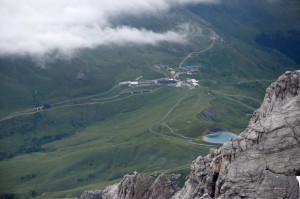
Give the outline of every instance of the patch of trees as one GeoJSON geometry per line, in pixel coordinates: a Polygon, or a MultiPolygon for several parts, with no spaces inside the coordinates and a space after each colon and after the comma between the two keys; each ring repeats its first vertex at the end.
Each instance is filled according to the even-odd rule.
{"type": "Polygon", "coordinates": [[[10,193],[6,193],[8,194],[0,195],[0,199],[16,199],[18,198],[14,195],[16,194],[10,193]]]}
{"type": "Polygon", "coordinates": [[[23,176],[20,177],[20,180],[25,181],[31,180],[36,178],[37,174],[36,173],[33,173],[23,176]]]}
{"type": "Polygon", "coordinates": [[[35,137],[30,140],[30,141],[25,143],[16,150],[18,151],[12,152],[0,152],[0,160],[2,160],[9,159],[14,157],[18,154],[23,153],[31,153],[44,151],[44,149],[42,146],[42,145],[55,141],[63,139],[71,135],[73,133],[63,133],[61,134],[51,135],[47,135],[40,137],[35,137]]]}
{"type": "Polygon", "coordinates": [[[32,138],[31,142],[23,145],[18,149],[18,153],[27,153],[40,152],[44,150],[42,147],[42,145],[55,141],[60,140],[64,138],[69,136],[71,134],[65,133],[61,134],[51,135],[47,135],[37,138],[39,137],[36,137],[32,138]]]}
{"type": "Polygon", "coordinates": [[[84,178],[78,178],[77,181],[79,183],[87,182],[92,180],[96,178],[96,174],[92,173],[88,174],[88,176],[84,178]]]}

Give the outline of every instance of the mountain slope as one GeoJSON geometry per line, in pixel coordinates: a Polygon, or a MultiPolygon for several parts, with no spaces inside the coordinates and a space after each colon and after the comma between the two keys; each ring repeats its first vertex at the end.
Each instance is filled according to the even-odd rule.
{"type": "Polygon", "coordinates": [[[217,31],[222,32],[224,37],[229,41],[235,38],[237,38],[257,48],[268,49],[268,48],[285,54],[299,64],[299,51],[300,33],[300,25],[299,21],[300,15],[300,4],[298,0],[284,1],[280,0],[276,1],[262,1],[256,0],[252,1],[242,0],[235,0],[231,1],[224,1],[223,3],[216,6],[191,6],[189,9],[194,13],[204,19],[215,27],[217,31]]]}
{"type": "MultiPolygon", "coordinates": [[[[184,44],[163,43],[156,46],[120,46],[99,47],[95,49],[83,49],[78,52],[77,56],[69,60],[56,59],[48,63],[44,69],[28,57],[0,58],[1,94],[0,99],[1,163],[1,197],[10,196],[23,198],[41,196],[62,191],[71,190],[84,186],[92,186],[97,183],[105,184],[135,170],[151,173],[168,169],[179,170],[184,174],[188,172],[187,164],[199,154],[206,155],[211,145],[202,141],[202,137],[208,129],[221,129],[238,133],[247,126],[249,116],[262,100],[265,88],[283,71],[297,69],[299,65],[282,53],[258,47],[245,39],[227,32],[213,23],[208,24],[198,15],[186,8],[175,8],[166,14],[157,14],[140,18],[126,17],[116,20],[115,24],[129,24],[135,27],[164,31],[170,28],[187,28],[190,40],[184,44]],[[117,86],[120,81],[134,80],[142,75],[144,80],[168,77],[169,73],[164,70],[157,70],[156,65],[167,65],[177,70],[182,66],[195,65],[200,69],[197,74],[180,76],[183,78],[194,78],[199,80],[200,88],[189,90],[181,88],[165,87],[130,88],[117,86]],[[51,104],[51,109],[38,112],[34,108],[44,104],[51,104]],[[202,112],[207,109],[216,111],[212,118],[205,117],[202,112]]],[[[203,5],[196,10],[208,8],[203,5]]],[[[221,7],[222,11],[227,11],[221,7]]]]}
{"type": "Polygon", "coordinates": [[[190,176],[181,190],[177,191],[176,182],[179,176],[162,174],[158,176],[151,176],[140,174],[136,172],[132,175],[126,175],[121,182],[107,187],[103,192],[99,191],[86,192],[79,199],[89,199],[94,197],[106,199],[134,199],[163,198],[168,199],[219,198],[282,198],[297,199],[299,196],[299,183],[295,177],[300,174],[299,144],[300,138],[300,69],[299,71],[287,72],[283,75],[275,82],[268,87],[264,100],[260,108],[256,111],[251,119],[248,127],[236,138],[226,142],[220,149],[211,149],[209,154],[204,157],[200,156],[192,162],[190,176]]]}
{"type": "Polygon", "coordinates": [[[300,125],[300,71],[288,72],[279,77],[277,81],[268,87],[264,100],[261,106],[254,114],[246,130],[240,134],[238,138],[228,141],[219,150],[212,150],[208,156],[204,157],[199,156],[192,164],[192,173],[184,188],[173,197],[176,198],[192,198],[196,197],[203,198],[231,198],[235,197],[242,198],[293,198],[297,199],[299,196],[299,184],[296,178],[300,173],[299,145],[300,131],[299,127],[300,125]],[[208,168],[204,165],[210,165],[208,168]]]}

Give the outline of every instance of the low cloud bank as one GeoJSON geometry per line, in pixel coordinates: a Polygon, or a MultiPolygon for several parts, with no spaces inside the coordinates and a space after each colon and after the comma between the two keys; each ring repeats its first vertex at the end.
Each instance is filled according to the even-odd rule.
{"type": "Polygon", "coordinates": [[[166,12],[173,6],[182,5],[204,3],[216,3],[220,1],[216,0],[129,0],[125,1],[115,0],[63,0],[65,1],[57,0],[0,0],[0,56],[19,55],[28,55],[34,57],[42,57],[54,51],[66,56],[71,56],[78,48],[94,48],[98,46],[105,45],[148,44],[155,45],[161,42],[177,42],[181,43],[186,40],[186,36],[183,30],[172,30],[161,33],[154,32],[150,30],[141,29],[125,26],[113,27],[109,20],[114,17],[121,17],[125,14],[134,15],[138,16],[147,13],[166,12]]]}

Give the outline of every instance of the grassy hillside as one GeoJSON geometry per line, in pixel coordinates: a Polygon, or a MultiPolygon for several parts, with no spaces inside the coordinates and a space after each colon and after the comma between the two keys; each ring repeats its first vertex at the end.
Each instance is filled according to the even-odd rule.
{"type": "Polygon", "coordinates": [[[192,6],[188,9],[196,15],[204,19],[211,24],[217,29],[217,32],[222,32],[223,36],[229,41],[232,39],[237,38],[257,48],[266,50],[269,48],[279,52],[283,53],[291,58],[300,65],[299,56],[300,51],[299,47],[300,37],[299,38],[300,30],[300,24],[299,20],[300,16],[300,2],[296,0],[286,1],[278,0],[280,1],[267,1],[255,0],[251,1],[243,0],[233,0],[229,1],[225,1],[217,6],[208,5],[208,6],[199,5],[201,6],[192,6]]]}
{"type": "MultiPolygon", "coordinates": [[[[226,31],[216,23],[207,24],[200,18],[206,16],[204,12],[198,13],[188,10],[176,8],[176,12],[161,16],[153,16],[153,20],[125,18],[114,23],[119,24],[131,24],[137,27],[143,27],[162,31],[171,27],[176,27],[180,21],[191,23],[191,40],[184,45],[172,44],[161,44],[157,46],[136,46],[118,47],[114,46],[92,49],[82,49],[75,58],[68,60],[56,60],[50,63],[44,68],[39,67],[29,58],[0,58],[0,105],[1,109],[0,114],[0,177],[1,181],[0,198],[48,198],[73,196],[87,189],[102,188],[120,178],[125,174],[135,171],[150,173],[159,172],[179,172],[186,175],[191,161],[199,155],[205,155],[211,147],[220,147],[203,142],[202,137],[206,129],[219,128],[239,133],[246,127],[251,114],[260,104],[267,86],[286,70],[293,70],[300,67],[292,59],[278,51],[259,47],[254,43],[255,35],[261,31],[256,25],[243,27],[243,23],[239,20],[234,21],[240,26],[232,26],[232,31],[241,29],[248,32],[245,28],[252,29],[245,38],[226,31]],[[191,75],[183,75],[179,78],[194,78],[199,80],[200,87],[193,90],[183,88],[167,87],[128,88],[117,86],[120,81],[133,80],[142,75],[144,80],[164,77],[168,72],[155,70],[154,65],[167,65],[175,69],[179,68],[181,62],[182,67],[195,64],[199,69],[198,73],[191,75]],[[33,108],[45,104],[51,104],[51,109],[38,112],[33,108]],[[212,116],[208,117],[203,111],[212,109],[212,116]],[[147,92],[130,94],[142,90],[147,92]]],[[[210,9],[219,9],[221,17],[226,11],[226,4],[210,9]]],[[[255,16],[252,10],[248,10],[247,15],[255,16]]],[[[206,6],[195,9],[200,12],[206,6]]]]}

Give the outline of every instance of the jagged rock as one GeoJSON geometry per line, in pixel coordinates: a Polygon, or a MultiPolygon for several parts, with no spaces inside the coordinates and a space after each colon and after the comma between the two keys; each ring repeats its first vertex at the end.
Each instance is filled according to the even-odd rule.
{"type": "Polygon", "coordinates": [[[135,172],[134,175],[128,175],[124,176],[124,177],[120,183],[108,187],[104,190],[102,195],[103,199],[169,199],[180,189],[176,186],[179,175],[171,175],[161,174],[156,178],[152,176],[139,173],[135,172]]]}
{"type": "Polygon", "coordinates": [[[93,190],[91,191],[86,191],[81,195],[80,199],[102,199],[102,191],[100,190],[93,190]]]}
{"type": "Polygon", "coordinates": [[[150,190],[149,189],[153,183],[155,179],[152,177],[147,175],[136,173],[133,175],[128,175],[123,178],[118,187],[118,196],[117,198],[131,199],[132,198],[139,198],[143,199],[144,198],[148,198],[150,194],[150,190]]]}
{"type": "Polygon", "coordinates": [[[150,197],[148,198],[153,199],[168,199],[172,197],[179,189],[177,186],[177,182],[179,178],[179,175],[170,175],[162,174],[158,176],[158,177],[152,185],[151,188],[152,192],[150,197]]]}
{"type": "Polygon", "coordinates": [[[205,157],[199,157],[193,162],[191,176],[185,184],[185,187],[174,195],[173,199],[210,198],[285,198],[298,199],[299,195],[299,186],[295,176],[300,174],[300,71],[287,72],[268,88],[263,102],[261,106],[254,114],[246,130],[240,134],[240,136],[227,142],[218,150],[211,150],[209,155],[205,157]]]}
{"type": "Polygon", "coordinates": [[[102,193],[103,199],[117,199],[118,195],[119,182],[118,184],[117,182],[117,184],[111,185],[105,188],[102,193]]]}

